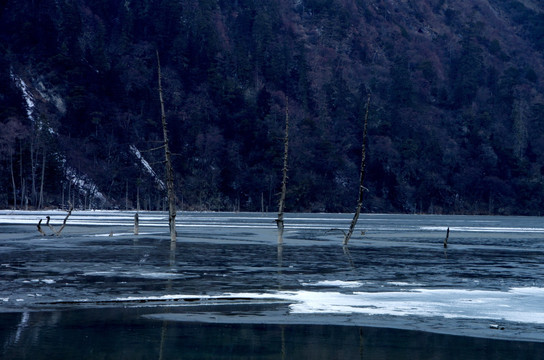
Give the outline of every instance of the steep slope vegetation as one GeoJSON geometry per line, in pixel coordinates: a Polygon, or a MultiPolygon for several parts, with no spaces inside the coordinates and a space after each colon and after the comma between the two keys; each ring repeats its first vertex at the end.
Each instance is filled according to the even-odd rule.
{"type": "Polygon", "coordinates": [[[162,172],[161,151],[146,151],[160,145],[161,135],[156,73],[155,49],[161,53],[166,107],[177,179],[179,203],[185,209],[234,210],[275,210],[281,174],[283,121],[287,96],[291,123],[290,169],[287,202],[287,211],[352,211],[356,200],[364,99],[372,92],[369,136],[366,211],[464,213],[538,214],[543,205],[544,141],[544,10],[540,2],[527,0],[413,1],[312,0],[238,1],[204,0],[116,0],[9,1],[0,9],[0,148],[1,154],[0,207],[13,206],[14,196],[19,206],[55,206],[68,199],[85,206],[134,207],[138,191],[144,208],[163,208],[163,191],[157,178],[162,172]]]}

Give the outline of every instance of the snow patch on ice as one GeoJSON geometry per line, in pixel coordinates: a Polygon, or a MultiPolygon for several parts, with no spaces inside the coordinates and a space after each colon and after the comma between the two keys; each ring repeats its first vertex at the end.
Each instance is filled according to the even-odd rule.
{"type": "MultiPolygon", "coordinates": [[[[449,227],[451,232],[470,232],[503,233],[544,233],[544,228],[530,227],[532,228],[522,227],[489,227],[467,226],[460,227],[449,227]]],[[[422,226],[418,229],[426,231],[438,231],[443,232],[447,231],[448,227],[442,226],[422,226]]]]}
{"type": "Polygon", "coordinates": [[[422,284],[418,283],[399,282],[396,282],[390,281],[392,282],[387,282],[388,285],[403,287],[407,287],[412,286],[410,287],[417,286],[422,286],[422,284]]]}
{"type": "Polygon", "coordinates": [[[335,292],[303,291],[283,291],[272,293],[229,293],[213,297],[205,295],[169,295],[146,297],[133,297],[117,298],[116,301],[156,301],[190,299],[211,300],[222,297],[244,298],[250,300],[274,299],[293,302],[290,306],[290,312],[294,314],[314,313],[345,314],[351,314],[356,313],[370,315],[413,316],[470,319],[488,319],[517,322],[544,324],[544,311],[541,306],[544,300],[544,288],[513,288],[507,291],[474,290],[456,289],[418,289],[410,291],[388,292],[357,292],[350,294],[335,292]]]}
{"type": "Polygon", "coordinates": [[[120,277],[118,276],[129,277],[144,278],[161,279],[177,278],[185,276],[183,274],[162,272],[148,272],[124,271],[120,272],[112,271],[95,271],[83,273],[84,276],[89,276],[120,277]]]}
{"type": "Polygon", "coordinates": [[[319,281],[316,283],[302,283],[303,286],[329,287],[353,288],[357,288],[362,286],[365,284],[357,281],[352,281],[330,280],[325,280],[323,281],[319,281]]]}
{"type": "Polygon", "coordinates": [[[544,324],[544,310],[541,305],[544,301],[544,288],[533,287],[513,288],[506,291],[451,289],[415,289],[408,291],[384,292],[356,292],[348,294],[336,292],[302,291],[277,292],[272,294],[248,293],[226,294],[232,296],[260,299],[272,297],[293,302],[290,306],[290,312],[299,314],[310,313],[353,314],[404,316],[439,317],[450,318],[477,319],[490,319],[517,322],[544,324]]]}
{"type": "Polygon", "coordinates": [[[301,291],[289,293],[277,293],[282,297],[295,301],[290,310],[294,313],[361,313],[371,315],[384,315],[405,316],[410,315],[431,317],[436,316],[451,318],[500,319],[510,321],[533,323],[544,323],[544,310],[541,306],[544,301],[544,288],[514,288],[507,291],[494,291],[454,289],[415,289],[410,291],[388,292],[356,292],[352,294],[343,294],[335,292],[319,292],[301,291]]]}

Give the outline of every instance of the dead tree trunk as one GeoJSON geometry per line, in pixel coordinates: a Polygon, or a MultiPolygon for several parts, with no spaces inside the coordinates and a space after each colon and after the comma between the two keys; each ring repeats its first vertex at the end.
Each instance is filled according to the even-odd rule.
{"type": "Polygon", "coordinates": [[[31,140],[30,149],[31,171],[31,200],[32,206],[36,207],[37,203],[36,179],[36,171],[38,159],[38,151],[34,146],[34,139],[31,140]]]}
{"type": "Polygon", "coordinates": [[[356,211],[353,218],[348,231],[345,235],[343,245],[346,247],[351,237],[359,217],[362,206],[363,201],[364,187],[365,169],[366,165],[366,152],[367,130],[367,125],[369,112],[370,100],[370,93],[367,100],[366,111],[364,121],[363,140],[362,147],[362,156],[360,172],[360,181],[358,201],[356,211]]]}
{"type": "Polygon", "coordinates": [[[70,203],[70,208],[67,215],[66,216],[63,221],[63,223],[59,230],[57,231],[55,235],[59,236],[63,229],[65,228],[67,220],[71,214],[73,209],[73,207],[70,203]]]}
{"type": "Polygon", "coordinates": [[[53,233],[54,235],[57,231],[50,223],[50,216],[46,216],[47,221],[46,224],[51,230],[53,233]]]}
{"type": "Polygon", "coordinates": [[[40,219],[37,225],[37,226],[38,231],[43,235],[41,236],[45,236],[46,235],[42,228],[41,229],[41,224],[43,220],[44,219],[40,219]]]}
{"type": "MultiPolygon", "coordinates": [[[[50,222],[50,216],[46,216],[47,221],[46,224],[50,229],[52,231],[52,235],[54,235],[59,236],[63,229],[65,228],[67,221],[73,210],[73,206],[70,202],[70,209],[69,209],[67,214],[63,221],[63,223],[60,228],[59,230],[56,230],[50,222]]],[[[37,228],[40,233],[45,237],[45,233],[41,227],[42,219],[40,219],[37,225],[37,228]]]]}
{"type": "Polygon", "coordinates": [[[139,233],[139,216],[138,212],[135,213],[134,222],[134,235],[138,235],[139,233]]]}
{"type": "Polygon", "coordinates": [[[45,146],[43,149],[42,159],[41,178],[40,189],[39,198],[38,209],[42,209],[44,205],[44,195],[43,197],[44,189],[45,167],[46,163],[46,155],[45,146]]]}
{"type": "Polygon", "coordinates": [[[134,220],[134,235],[138,235],[139,233],[139,212],[140,208],[139,191],[139,181],[138,179],[137,190],[137,207],[134,220]]]}
{"type": "Polygon", "coordinates": [[[24,209],[24,202],[26,191],[25,180],[23,176],[23,151],[22,142],[20,142],[19,167],[19,176],[21,183],[21,187],[20,185],[21,190],[20,201],[20,209],[24,209]]]}
{"type": "Polygon", "coordinates": [[[12,185],[13,193],[13,209],[16,210],[17,208],[17,202],[16,185],[14,173],[13,157],[13,153],[10,152],[10,169],[12,185]]]}
{"type": "Polygon", "coordinates": [[[278,217],[276,221],[278,229],[278,243],[282,244],[283,240],[284,222],[284,206],[286,194],[286,189],[288,166],[288,162],[289,128],[288,97],[286,100],[285,133],[284,142],[284,151],[283,174],[282,185],[280,198],[279,203],[278,217]]]}
{"type": "Polygon", "coordinates": [[[169,148],[168,134],[165,111],[164,106],[164,102],[162,93],[161,72],[159,53],[157,49],[156,53],[158,65],[158,76],[159,94],[161,109],[161,115],[164,141],[165,159],[167,189],[168,205],[169,203],[169,222],[171,245],[171,249],[175,249],[176,243],[176,231],[175,224],[176,210],[174,186],[174,179],[171,158],[171,154],[169,148]]]}

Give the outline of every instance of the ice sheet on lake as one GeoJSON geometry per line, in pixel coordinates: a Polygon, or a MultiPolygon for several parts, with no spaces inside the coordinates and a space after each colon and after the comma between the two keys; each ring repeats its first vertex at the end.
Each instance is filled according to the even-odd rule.
{"type": "Polygon", "coordinates": [[[464,318],[499,320],[518,322],[544,324],[544,288],[514,288],[507,291],[490,291],[451,289],[419,289],[410,291],[392,292],[355,292],[351,294],[343,294],[336,292],[320,292],[300,291],[292,293],[287,293],[288,298],[296,302],[291,307],[292,313],[362,313],[370,315],[385,315],[404,316],[409,315],[429,317],[464,318]]]}
{"type": "Polygon", "coordinates": [[[329,287],[353,288],[358,288],[364,285],[364,283],[357,281],[352,281],[330,280],[323,280],[325,281],[321,281],[314,283],[302,283],[303,286],[329,287]]]}
{"type": "MultiPolygon", "coordinates": [[[[387,292],[354,292],[350,294],[335,292],[300,291],[288,292],[279,292],[273,295],[283,300],[288,300],[293,302],[289,309],[293,313],[330,313],[341,314],[358,313],[370,315],[416,316],[429,317],[460,318],[499,320],[525,323],[544,324],[544,288],[529,287],[527,288],[513,288],[506,291],[490,291],[455,289],[417,289],[409,291],[387,292]]],[[[257,298],[262,297],[270,297],[270,294],[261,294],[241,293],[243,294],[228,294],[234,296],[257,298]]]]}
{"type": "Polygon", "coordinates": [[[250,301],[275,300],[292,302],[289,308],[291,314],[334,314],[343,315],[356,314],[402,316],[435,317],[466,319],[484,319],[492,321],[507,321],[521,323],[544,324],[544,288],[529,287],[525,288],[513,288],[506,291],[494,291],[451,289],[416,289],[408,291],[386,292],[357,292],[349,293],[313,291],[282,291],[271,293],[229,293],[218,296],[186,295],[166,295],[158,297],[135,297],[117,298],[116,301],[158,301],[196,299],[212,302],[215,298],[229,298],[246,299],[250,301]]]}
{"type": "MultiPolygon", "coordinates": [[[[538,227],[534,227],[530,228],[526,227],[500,227],[478,226],[458,226],[454,227],[449,227],[450,231],[455,232],[475,232],[498,233],[544,233],[544,228],[538,227]]],[[[445,226],[421,226],[420,229],[424,231],[440,231],[445,232],[449,228],[445,226]]]]}
{"type": "Polygon", "coordinates": [[[162,272],[153,272],[131,271],[94,271],[90,272],[86,272],[81,275],[86,276],[114,277],[137,278],[167,279],[178,278],[183,278],[188,276],[183,274],[162,272]]]}

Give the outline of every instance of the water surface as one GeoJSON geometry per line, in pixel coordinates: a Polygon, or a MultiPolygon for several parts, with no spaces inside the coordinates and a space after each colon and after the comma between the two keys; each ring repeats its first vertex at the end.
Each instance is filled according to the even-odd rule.
{"type": "Polygon", "coordinates": [[[172,338],[189,336],[197,354],[207,351],[206,332],[219,354],[226,353],[219,335],[227,330],[234,339],[258,336],[261,346],[239,345],[240,351],[229,352],[230,357],[261,354],[275,358],[284,354],[310,350],[305,341],[315,344],[317,354],[338,351],[340,339],[351,339],[345,347],[350,359],[363,349],[374,358],[387,349],[426,358],[417,354],[430,340],[443,350],[442,355],[428,358],[458,358],[449,349],[460,342],[476,355],[491,345],[505,354],[520,354],[542,348],[544,341],[544,223],[540,217],[495,217],[362,214],[348,249],[342,247],[343,232],[351,220],[350,214],[287,214],[283,246],[278,246],[273,214],[221,213],[180,213],[177,218],[178,240],[175,252],[170,251],[166,213],[140,212],[140,236],[133,235],[133,212],[74,211],[61,236],[41,236],[36,230],[37,221],[49,214],[57,229],[66,215],[62,212],[0,212],[0,316],[3,325],[0,340],[9,354],[25,359],[22,349],[30,354],[47,344],[70,351],[65,342],[58,346],[50,338],[66,339],[77,335],[94,339],[96,351],[108,351],[108,337],[102,339],[110,330],[120,335],[114,342],[123,351],[139,347],[130,343],[130,334],[154,344],[151,348],[156,354],[155,330],[167,328],[163,342],[163,356],[179,350],[190,355],[191,351],[172,338]],[[378,339],[410,338],[402,345],[372,340],[372,333],[378,339]],[[447,250],[442,245],[448,226],[450,230],[447,250]]]}

